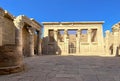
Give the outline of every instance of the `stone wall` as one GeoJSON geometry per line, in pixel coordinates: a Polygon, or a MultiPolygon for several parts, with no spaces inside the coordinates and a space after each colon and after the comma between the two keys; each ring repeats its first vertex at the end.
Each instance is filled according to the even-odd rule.
{"type": "Polygon", "coordinates": [[[9,15],[8,11],[4,10],[1,8],[0,9],[0,14],[1,12],[0,17],[0,40],[1,38],[0,42],[0,46],[7,44],[15,44],[15,27],[13,21],[14,17],[10,14],[9,15]]]}
{"type": "Polygon", "coordinates": [[[105,41],[105,49],[106,55],[112,55],[113,53],[113,47],[114,37],[113,33],[108,30],[104,33],[106,33],[105,39],[104,43],[105,41]]]}
{"type": "Polygon", "coordinates": [[[0,27],[0,46],[2,46],[2,27],[0,27]]]}
{"type": "Polygon", "coordinates": [[[120,54],[120,23],[118,23],[114,25],[113,24],[112,31],[111,33],[108,29],[106,32],[105,41],[105,48],[106,54],[115,56],[119,56],[120,54]]]}
{"type": "MultiPolygon", "coordinates": [[[[2,27],[3,19],[2,21],[3,18],[1,14],[0,16],[0,46],[2,46],[2,27]]],[[[1,10],[0,10],[1,13],[3,11],[1,10]]]]}
{"type": "MultiPolygon", "coordinates": [[[[3,39],[2,37],[3,41],[2,39],[3,45],[8,44],[15,44],[15,27],[13,23],[13,20],[9,19],[4,17],[3,19],[3,23],[1,23],[3,27],[2,28],[2,33],[3,39]]],[[[0,19],[0,21],[1,21],[1,20],[0,19]]]]}

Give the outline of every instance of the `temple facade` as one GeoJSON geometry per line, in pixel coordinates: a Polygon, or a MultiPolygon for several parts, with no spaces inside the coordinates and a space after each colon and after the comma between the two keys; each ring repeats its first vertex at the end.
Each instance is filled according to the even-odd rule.
{"type": "Polygon", "coordinates": [[[104,42],[103,31],[102,26],[104,22],[43,22],[44,28],[44,35],[42,48],[43,54],[50,54],[67,55],[75,54],[78,55],[98,55],[105,54],[104,47],[104,42]]]}

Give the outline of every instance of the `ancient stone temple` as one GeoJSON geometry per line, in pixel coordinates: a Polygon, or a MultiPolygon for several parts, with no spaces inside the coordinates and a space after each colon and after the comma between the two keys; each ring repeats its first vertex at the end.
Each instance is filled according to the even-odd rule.
{"type": "Polygon", "coordinates": [[[42,48],[43,54],[52,54],[69,55],[73,54],[84,55],[95,55],[104,54],[104,44],[103,33],[102,24],[105,22],[43,22],[44,28],[44,35],[42,48]]]}
{"type": "Polygon", "coordinates": [[[32,18],[29,18],[23,15],[20,15],[16,17],[12,15],[7,11],[0,8],[0,74],[8,74],[18,72],[24,70],[24,66],[23,59],[24,56],[29,57],[27,56],[42,55],[40,54],[47,55],[95,55],[99,56],[104,55],[120,56],[120,23],[115,24],[112,28],[112,32],[111,33],[108,29],[105,33],[106,33],[105,38],[103,35],[103,29],[102,29],[104,21],[86,22],[43,22],[43,25],[43,26],[32,18]],[[44,26],[43,37],[41,40],[42,28],[44,26]]]}
{"type": "Polygon", "coordinates": [[[36,55],[40,55],[41,53],[41,41],[40,43],[41,35],[41,28],[42,26],[37,22],[33,19],[30,19],[23,15],[22,15],[15,17],[8,12],[9,11],[3,10],[1,7],[0,10],[0,74],[9,74],[17,72],[24,70],[23,55],[26,56],[34,56],[36,53],[36,55]]]}

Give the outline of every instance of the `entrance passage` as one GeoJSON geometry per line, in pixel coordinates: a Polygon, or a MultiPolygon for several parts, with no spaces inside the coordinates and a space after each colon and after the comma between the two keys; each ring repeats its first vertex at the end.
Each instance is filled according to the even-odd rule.
{"type": "Polygon", "coordinates": [[[68,45],[69,54],[75,54],[76,52],[76,31],[78,30],[68,30],[68,32],[69,36],[68,34],[69,41],[69,45],[68,43],[69,47],[68,45]]]}
{"type": "Polygon", "coordinates": [[[77,53],[76,52],[76,42],[70,42],[69,45],[69,54],[77,53]]]}

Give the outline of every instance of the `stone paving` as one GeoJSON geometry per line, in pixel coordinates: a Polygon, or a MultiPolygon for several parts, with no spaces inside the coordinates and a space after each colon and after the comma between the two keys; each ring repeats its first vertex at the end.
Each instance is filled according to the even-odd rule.
{"type": "Polygon", "coordinates": [[[120,81],[120,57],[99,57],[95,56],[91,57],[89,56],[55,56],[51,55],[53,56],[39,56],[26,58],[24,59],[26,67],[26,70],[23,72],[13,74],[9,75],[1,75],[0,77],[0,81],[120,81]]]}

